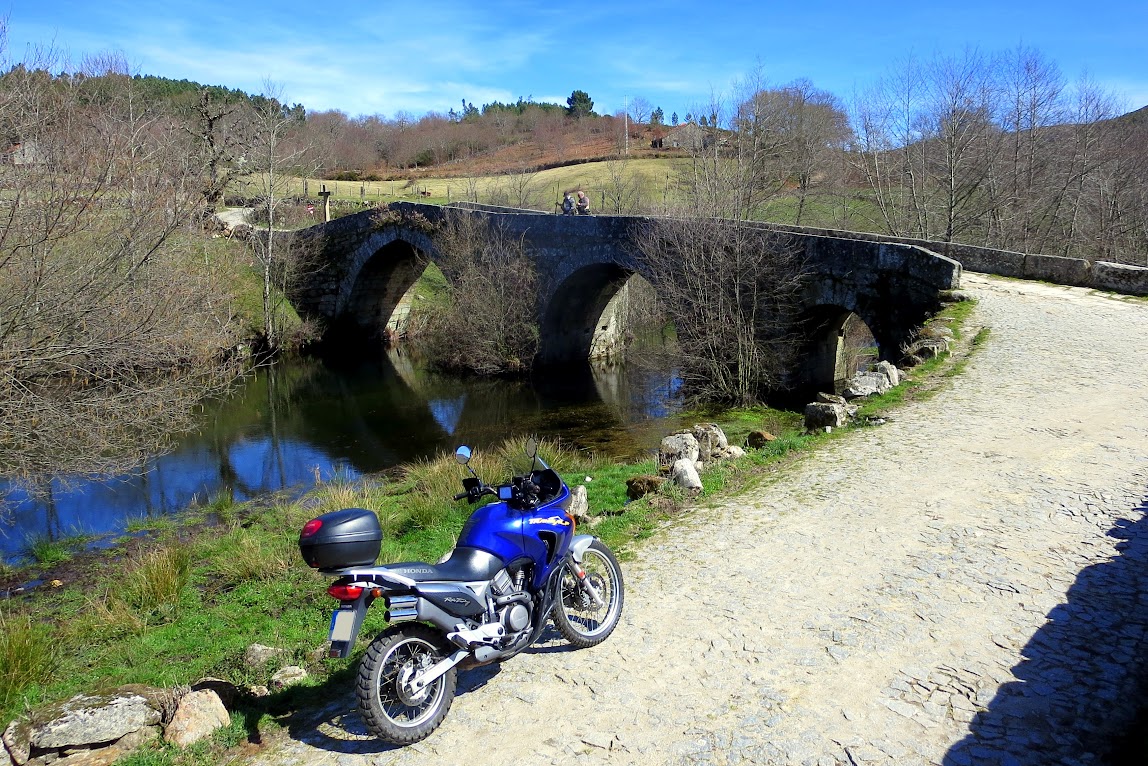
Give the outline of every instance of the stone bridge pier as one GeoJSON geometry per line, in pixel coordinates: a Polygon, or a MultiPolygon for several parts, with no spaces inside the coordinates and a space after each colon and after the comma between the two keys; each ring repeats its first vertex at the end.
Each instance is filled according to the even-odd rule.
{"type": "MultiPolygon", "coordinates": [[[[448,209],[482,218],[523,242],[535,261],[542,287],[538,296],[522,296],[536,302],[540,332],[539,365],[578,362],[615,353],[620,346],[628,279],[646,268],[632,244],[638,231],[655,219],[631,216],[562,216],[473,205],[448,207],[396,202],[388,208],[398,216],[371,210],[300,231],[294,236],[311,244],[318,254],[319,267],[291,298],[300,314],[320,321],[328,337],[378,334],[402,312],[404,297],[422,272],[425,259],[440,260],[433,231],[448,209]]],[[[895,360],[914,329],[940,307],[939,292],[960,287],[961,264],[918,246],[803,234],[762,225],[728,222],[732,225],[752,225],[776,232],[780,246],[796,248],[804,257],[808,276],[801,298],[805,349],[794,381],[825,387],[839,378],[843,328],[850,313],[861,317],[876,339],[881,357],[895,360]]]]}

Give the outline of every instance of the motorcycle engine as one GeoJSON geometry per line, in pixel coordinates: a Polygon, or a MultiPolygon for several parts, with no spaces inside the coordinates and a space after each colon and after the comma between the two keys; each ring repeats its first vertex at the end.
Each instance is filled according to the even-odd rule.
{"type": "MultiPolygon", "coordinates": [[[[529,606],[529,598],[504,605],[498,612],[498,617],[509,637],[530,627],[531,610],[529,606]]],[[[525,570],[517,570],[512,581],[509,571],[504,569],[497,573],[491,582],[493,594],[501,598],[523,593],[522,586],[525,576],[525,570]]]]}

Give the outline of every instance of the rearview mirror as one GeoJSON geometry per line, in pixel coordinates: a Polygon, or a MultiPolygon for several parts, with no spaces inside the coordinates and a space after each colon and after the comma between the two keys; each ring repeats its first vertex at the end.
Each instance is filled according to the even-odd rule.
{"type": "Polygon", "coordinates": [[[537,456],[539,444],[538,440],[532,436],[526,441],[525,451],[527,456],[533,459],[537,456]]]}
{"type": "Polygon", "coordinates": [[[455,452],[455,458],[458,463],[464,465],[468,463],[472,456],[471,448],[464,445],[458,447],[455,452]]]}

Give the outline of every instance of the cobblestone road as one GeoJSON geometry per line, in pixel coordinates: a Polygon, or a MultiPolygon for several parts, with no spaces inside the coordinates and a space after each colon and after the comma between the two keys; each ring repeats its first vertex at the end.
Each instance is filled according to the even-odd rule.
{"type": "Polygon", "coordinates": [[[569,652],[559,638],[497,667],[460,675],[460,694],[440,731],[416,746],[394,751],[368,738],[348,698],[319,715],[296,721],[254,761],[265,766],[360,766],[364,764],[742,764],[1088,764],[1134,713],[1132,691],[1148,628],[1148,331],[1148,304],[1069,288],[965,275],[965,287],[980,300],[976,320],[992,328],[990,339],[960,376],[935,398],[906,406],[886,425],[853,433],[786,470],[782,479],[697,513],[643,543],[625,565],[628,589],[624,620],[610,640],[595,649],[569,652]]]}

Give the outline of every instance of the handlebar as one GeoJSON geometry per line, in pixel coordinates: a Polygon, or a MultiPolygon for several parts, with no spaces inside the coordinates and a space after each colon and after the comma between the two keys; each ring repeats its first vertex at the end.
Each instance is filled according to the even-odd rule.
{"type": "Polygon", "coordinates": [[[467,487],[467,491],[453,495],[453,499],[457,501],[465,499],[472,503],[476,502],[484,495],[492,495],[526,507],[534,507],[537,503],[542,489],[540,485],[532,480],[530,476],[512,477],[511,483],[496,488],[485,484],[478,484],[478,479],[468,479],[463,482],[475,482],[467,487]],[[511,491],[509,499],[501,493],[502,487],[511,491]]]}

